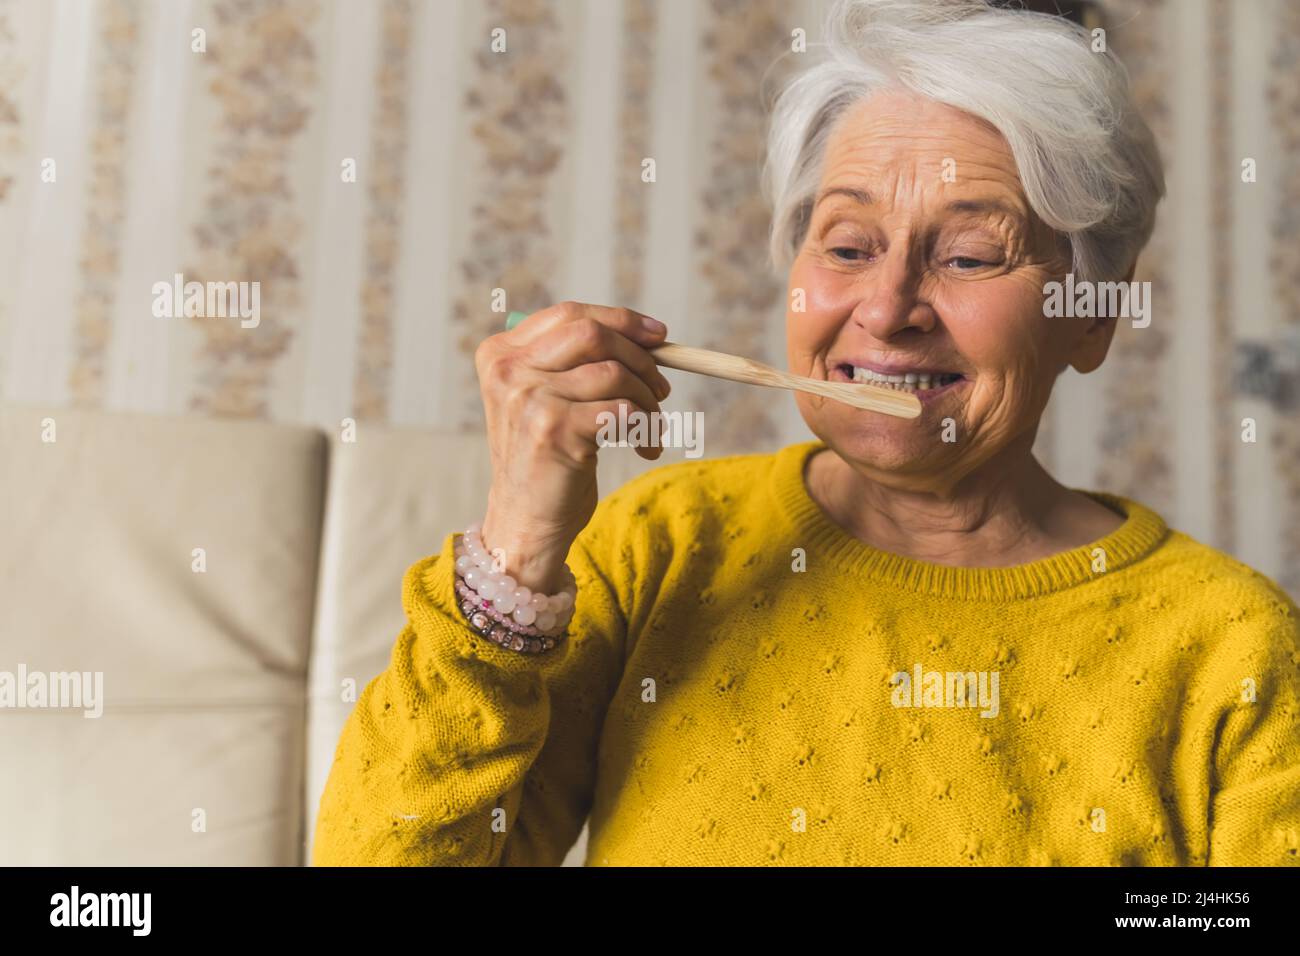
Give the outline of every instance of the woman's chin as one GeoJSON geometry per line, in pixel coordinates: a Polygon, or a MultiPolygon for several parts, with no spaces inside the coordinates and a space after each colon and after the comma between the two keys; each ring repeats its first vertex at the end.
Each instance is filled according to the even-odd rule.
{"type": "Polygon", "coordinates": [[[883,472],[922,473],[935,466],[933,445],[919,440],[915,435],[892,435],[878,427],[870,428],[837,428],[815,432],[846,461],[883,472]]]}

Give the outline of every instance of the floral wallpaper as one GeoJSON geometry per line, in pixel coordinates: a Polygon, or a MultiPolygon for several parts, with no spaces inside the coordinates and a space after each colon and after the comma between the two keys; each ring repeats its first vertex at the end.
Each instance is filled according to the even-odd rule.
{"type": "MultiPolygon", "coordinates": [[[[1233,181],[1238,177],[1239,159],[1233,148],[1231,94],[1233,74],[1233,25],[1229,0],[1213,0],[1212,18],[1222,26],[1211,32],[1209,57],[1212,65],[1211,146],[1211,162],[1215,176],[1225,182],[1233,181]]],[[[1232,550],[1237,540],[1234,500],[1233,444],[1239,442],[1239,426],[1233,413],[1231,378],[1225,374],[1211,379],[1214,409],[1213,434],[1216,466],[1213,483],[1216,506],[1215,524],[1219,547],[1232,550]]],[[[1214,262],[1212,315],[1213,329],[1213,350],[1216,355],[1230,355],[1234,352],[1233,311],[1234,275],[1230,260],[1219,256],[1214,262]]],[[[1233,227],[1233,190],[1224,188],[1212,191],[1212,225],[1217,236],[1231,236],[1233,227]]]]}
{"type": "Polygon", "coordinates": [[[4,165],[0,167],[0,203],[4,203],[15,175],[14,160],[21,148],[20,131],[21,123],[17,104],[14,100],[12,92],[22,74],[23,70],[12,21],[14,0],[0,0],[0,156],[3,156],[4,165]]]}
{"type": "MultiPolygon", "coordinates": [[[[784,356],[768,354],[764,336],[774,316],[784,318],[784,286],[762,269],[761,257],[754,256],[755,238],[765,235],[770,214],[760,195],[758,164],[766,124],[758,91],[763,74],[791,44],[791,32],[780,0],[708,0],[706,26],[701,38],[712,93],[716,100],[716,122],[711,129],[710,159],[699,194],[701,217],[708,225],[697,229],[694,238],[699,274],[707,294],[705,309],[712,320],[710,337],[702,347],[739,354],[775,365],[784,365],[784,356]]],[[[712,442],[735,451],[773,443],[779,437],[769,402],[755,401],[752,389],[741,389],[713,380],[700,380],[691,391],[695,406],[713,412],[712,442]]]]}
{"type": "Polygon", "coordinates": [[[69,373],[69,388],[76,402],[93,407],[102,403],[104,362],[110,336],[121,247],[121,229],[128,199],[125,183],[125,169],[131,101],[135,92],[134,75],[138,41],[140,9],[137,0],[114,0],[105,4],[94,68],[96,95],[92,117],[90,180],[85,201],[85,221],[81,241],[81,289],[78,299],[73,347],[76,351],[69,373]]]}
{"type": "Polygon", "coordinates": [[[301,208],[304,198],[295,191],[294,148],[316,104],[319,89],[312,29],[321,11],[316,0],[213,0],[204,12],[213,26],[208,38],[211,46],[200,61],[203,80],[220,111],[202,215],[192,228],[200,254],[183,272],[187,281],[244,281],[261,283],[261,315],[254,335],[245,335],[242,323],[194,319],[202,338],[189,406],[194,412],[251,417],[267,417],[267,394],[276,365],[290,347],[302,302],[301,273],[303,230],[301,208]]]}
{"type": "MultiPolygon", "coordinates": [[[[1162,203],[1156,231],[1139,260],[1134,281],[1150,281],[1154,316],[1149,326],[1135,329],[1131,322],[1119,322],[1107,363],[1111,366],[1105,394],[1105,425],[1099,439],[1103,452],[1098,481],[1107,488],[1140,500],[1157,510],[1167,510],[1174,499],[1168,438],[1172,427],[1161,367],[1169,360],[1169,303],[1172,299],[1167,268],[1169,237],[1167,208],[1162,203]]],[[[1138,103],[1161,148],[1167,182],[1177,155],[1170,147],[1170,110],[1167,97],[1169,54],[1164,44],[1172,28],[1167,0],[1145,0],[1140,5],[1121,1],[1106,6],[1106,24],[1123,24],[1108,29],[1108,39],[1129,70],[1138,103]]]]}
{"type": "Polygon", "coordinates": [[[451,317],[460,334],[455,344],[467,363],[455,422],[464,429],[481,428],[482,414],[471,358],[481,339],[501,329],[505,314],[491,311],[493,289],[500,288],[507,291],[506,310],[531,312],[565,298],[551,283],[559,264],[548,199],[563,186],[555,178],[567,146],[571,107],[564,66],[572,57],[568,38],[560,28],[556,4],[540,0],[487,0],[482,9],[482,42],[474,52],[462,97],[474,152],[470,164],[488,174],[475,178],[468,238],[458,256],[459,285],[451,317]],[[504,50],[495,53],[489,44],[492,30],[504,30],[504,50]]]}
{"type": "Polygon", "coordinates": [[[1279,140],[1277,187],[1280,194],[1272,205],[1270,264],[1275,293],[1285,325],[1279,334],[1277,364],[1290,371],[1273,396],[1283,425],[1275,431],[1274,463],[1285,489],[1285,500],[1279,503],[1279,524],[1283,530],[1283,558],[1279,581],[1292,592],[1300,591],[1300,5],[1289,3],[1281,5],[1275,37],[1276,41],[1269,60],[1271,78],[1267,94],[1271,123],[1279,140]]]}
{"type": "Polygon", "coordinates": [[[614,286],[616,301],[630,303],[638,302],[642,293],[644,274],[641,262],[645,250],[644,235],[647,227],[648,193],[639,187],[643,159],[650,157],[652,132],[650,123],[657,10],[654,0],[628,0],[624,8],[622,66],[622,91],[619,109],[619,169],[621,177],[628,177],[616,194],[616,245],[613,251],[614,286]]]}
{"type": "MultiPolygon", "coordinates": [[[[690,313],[673,338],[778,364],[785,283],[770,275],[762,248],[769,218],[758,188],[765,129],[764,85],[779,60],[791,66],[791,30],[800,26],[815,44],[825,0],[195,0],[87,0],[74,20],[59,19],[63,4],[0,0],[0,239],[13,254],[0,263],[0,396],[6,400],[337,426],[339,418],[476,431],[483,419],[471,354],[513,308],[529,312],[571,297],[582,279],[609,291],[609,304],[690,313]],[[258,283],[261,315],[256,327],[203,315],[170,322],[147,315],[148,286],[181,272],[187,281],[258,283]],[[174,155],[173,179],[161,184],[138,156],[174,155]],[[598,216],[607,245],[578,242],[580,217],[598,216]],[[45,211],[72,209],[67,233],[41,234],[45,211]],[[641,179],[642,159],[673,156],[686,164],[662,162],[652,187],[641,179]],[[132,273],[128,259],[145,245],[168,253],[132,273]],[[41,182],[42,161],[57,151],[60,184],[41,182]],[[611,199],[601,208],[574,202],[596,185],[611,199]],[[339,183],[343,156],[357,158],[356,182],[339,183]],[[323,280],[335,277],[346,294],[320,301],[323,280]],[[79,49],[85,63],[50,63],[79,49]],[[36,360],[53,374],[19,374],[36,360]],[[177,201],[154,212],[161,193],[177,201]]],[[[1055,398],[1039,435],[1045,461],[1067,481],[1136,497],[1226,550],[1261,548],[1263,571],[1300,590],[1300,111],[1300,5],[1282,0],[1213,0],[1192,10],[1174,0],[1100,0],[1109,42],[1125,62],[1163,151],[1167,177],[1199,167],[1230,181],[1244,155],[1256,155],[1269,215],[1257,223],[1242,217],[1243,191],[1206,187],[1207,213],[1165,205],[1136,277],[1154,284],[1155,322],[1140,330],[1122,323],[1089,416],[1055,398]],[[1193,375],[1212,415],[1197,434],[1179,426],[1182,411],[1167,382],[1193,375]],[[1188,277],[1209,275],[1210,297],[1193,323],[1160,312],[1188,277]],[[1180,368],[1182,335],[1195,335],[1203,354],[1249,364],[1253,375],[1235,378],[1218,368],[1180,368]],[[1186,262],[1176,241],[1185,228],[1211,229],[1208,245],[1237,251],[1186,262]],[[1242,400],[1266,402],[1258,454],[1239,439],[1242,400]],[[1240,299],[1247,292],[1264,300],[1268,335],[1245,334],[1240,299]],[[1268,289],[1239,275],[1239,257],[1259,248],[1268,256],[1268,289]],[[1177,149],[1186,122],[1209,132],[1195,155],[1177,149]],[[1213,503],[1207,515],[1178,513],[1189,486],[1213,503]],[[1258,58],[1240,62],[1241,37],[1259,31],[1258,58]],[[1271,130],[1268,142],[1243,141],[1250,116],[1271,130]],[[1190,456],[1214,463],[1205,474],[1190,474],[1179,464],[1190,456]]],[[[755,401],[755,389],[680,373],[669,407],[707,413],[706,455],[768,449],[808,437],[779,393],[755,401]]]]}
{"type": "Polygon", "coordinates": [[[401,231],[408,130],[409,101],[406,93],[410,81],[412,0],[384,0],[381,15],[381,53],[375,78],[376,104],[371,133],[373,178],[369,178],[365,235],[366,264],[361,307],[360,342],[354,396],[356,419],[387,421],[389,379],[393,341],[392,318],[401,231]]]}

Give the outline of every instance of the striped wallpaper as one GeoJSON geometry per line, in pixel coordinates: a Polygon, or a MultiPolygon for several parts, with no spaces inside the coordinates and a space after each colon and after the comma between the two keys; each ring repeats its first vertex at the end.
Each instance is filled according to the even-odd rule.
{"type": "MultiPolygon", "coordinates": [[[[766,211],[757,189],[764,123],[760,84],[799,26],[817,40],[822,0],[0,0],[0,397],[27,402],[278,420],[336,428],[342,419],[478,429],[481,413],[471,356],[476,342],[500,326],[493,293],[525,312],[565,298],[629,306],[667,320],[675,340],[783,363],[784,279],[765,268],[766,211]],[[260,282],[260,323],[153,315],[153,285],[183,279],[260,282]]],[[[1136,277],[1154,284],[1155,319],[1145,330],[1121,324],[1110,360],[1093,376],[1063,376],[1038,439],[1041,456],[1065,483],[1126,493],[1162,511],[1173,524],[1300,590],[1300,5],[1286,0],[1103,0],[1109,42],[1126,61],[1166,159],[1169,195],[1136,277]],[[1256,421],[1258,441],[1241,441],[1242,419],[1256,421]],[[1255,160],[1257,182],[1242,182],[1244,159],[1255,160]]],[[[676,387],[667,407],[708,411],[707,454],[766,449],[809,437],[789,397],[670,372],[676,387]]]]}

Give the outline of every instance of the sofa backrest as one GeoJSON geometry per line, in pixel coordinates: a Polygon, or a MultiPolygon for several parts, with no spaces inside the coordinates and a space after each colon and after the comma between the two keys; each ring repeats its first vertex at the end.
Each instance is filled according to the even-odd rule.
{"type": "Polygon", "coordinates": [[[70,692],[46,703],[80,703],[82,708],[0,708],[0,865],[284,865],[300,861],[306,725],[305,696],[328,442],[315,430],[273,425],[11,406],[0,409],[0,673],[39,675],[80,674],[88,698],[102,676],[102,715],[90,718],[66,678],[53,678],[70,692]]]}
{"type": "MultiPolygon", "coordinates": [[[[102,675],[101,716],[86,718],[86,707],[0,707],[0,865],[292,865],[306,862],[321,792],[353,697],[383,669],[404,622],[400,583],[409,564],[438,550],[446,534],[481,518],[491,475],[483,434],[362,425],[348,443],[308,427],[2,405],[0,420],[0,676],[89,675],[82,687],[94,698],[95,675],[102,675]]],[[[598,460],[602,495],[652,466],[629,449],[606,449],[598,460]]]]}

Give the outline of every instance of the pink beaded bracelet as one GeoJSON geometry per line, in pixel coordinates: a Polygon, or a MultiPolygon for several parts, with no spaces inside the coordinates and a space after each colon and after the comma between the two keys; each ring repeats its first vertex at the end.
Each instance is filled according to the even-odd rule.
{"type": "Polygon", "coordinates": [[[505,627],[509,630],[527,637],[540,637],[547,636],[533,625],[522,625],[515,621],[512,616],[503,614],[492,603],[480,597],[458,577],[455,584],[458,597],[463,606],[467,602],[471,610],[481,610],[492,620],[505,627]]]}
{"type": "Polygon", "coordinates": [[[555,627],[551,633],[542,633],[532,625],[522,625],[496,608],[492,603],[481,597],[458,578],[456,584],[460,610],[470,626],[484,637],[503,647],[525,653],[538,653],[553,649],[564,636],[564,629],[570,617],[567,613],[562,622],[555,627]]]}
{"type": "Polygon", "coordinates": [[[493,568],[493,560],[480,539],[481,525],[477,523],[470,526],[455,542],[456,587],[460,609],[471,627],[497,644],[520,652],[535,653],[552,649],[562,637],[574,611],[576,594],[576,581],[567,565],[563,569],[567,587],[554,595],[544,595],[518,585],[514,578],[493,568]]]}

